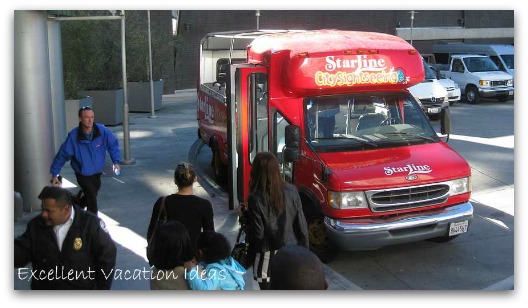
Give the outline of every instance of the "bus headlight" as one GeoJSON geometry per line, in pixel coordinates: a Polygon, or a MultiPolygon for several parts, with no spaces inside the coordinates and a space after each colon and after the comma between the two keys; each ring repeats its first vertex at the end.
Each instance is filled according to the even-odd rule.
{"type": "Polygon", "coordinates": [[[352,192],[338,192],[328,191],[328,202],[331,207],[337,209],[359,209],[368,208],[368,203],[364,191],[352,192]]]}
{"type": "Polygon", "coordinates": [[[463,178],[450,181],[449,182],[450,187],[449,194],[451,196],[470,192],[471,190],[471,184],[470,177],[466,178],[463,178]]]}

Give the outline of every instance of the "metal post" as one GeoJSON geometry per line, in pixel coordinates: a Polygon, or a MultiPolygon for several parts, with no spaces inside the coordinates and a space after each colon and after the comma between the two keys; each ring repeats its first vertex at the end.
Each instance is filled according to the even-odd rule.
{"type": "Polygon", "coordinates": [[[414,16],[415,12],[413,9],[411,12],[410,10],[411,16],[411,26],[410,41],[411,47],[413,44],[413,28],[414,16]]]}
{"type": "Polygon", "coordinates": [[[122,52],[122,63],[123,85],[123,95],[124,99],[123,108],[123,129],[124,151],[124,159],[121,164],[127,165],[135,164],[135,160],[130,158],[130,146],[129,123],[128,97],[127,88],[126,65],[126,55],[125,32],[125,14],[124,10],[121,10],[121,30],[122,52]]]}
{"type": "Polygon", "coordinates": [[[256,13],[255,13],[257,25],[255,26],[257,26],[257,30],[259,30],[259,23],[260,11],[258,10],[256,10],[256,13]]]}
{"type": "Polygon", "coordinates": [[[156,118],[155,114],[154,99],[153,77],[152,68],[152,55],[151,34],[151,29],[150,14],[150,10],[147,10],[148,24],[148,34],[149,54],[149,63],[150,89],[151,109],[151,114],[150,118],[156,118]]]}

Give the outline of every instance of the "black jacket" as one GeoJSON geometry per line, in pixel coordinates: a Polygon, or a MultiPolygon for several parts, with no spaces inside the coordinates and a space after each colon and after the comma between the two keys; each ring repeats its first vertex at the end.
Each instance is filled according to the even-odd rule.
{"type": "Polygon", "coordinates": [[[31,279],[31,289],[110,289],[113,280],[116,257],[116,246],[105,227],[104,222],[91,213],[74,206],[75,214],[72,224],[64,240],[61,251],[59,250],[53,226],[47,226],[41,215],[37,216],[28,222],[26,231],[14,240],[14,267],[21,268],[32,262],[32,270],[25,268],[18,270],[18,279],[31,279]]]}
{"type": "Polygon", "coordinates": [[[302,210],[302,206],[299,194],[296,188],[290,184],[286,184],[283,190],[285,202],[285,209],[280,213],[276,213],[274,208],[264,203],[260,193],[251,194],[248,198],[248,216],[249,224],[248,237],[250,242],[250,246],[253,252],[260,252],[277,250],[286,245],[297,244],[305,247],[309,247],[308,230],[306,220],[302,210]]]}

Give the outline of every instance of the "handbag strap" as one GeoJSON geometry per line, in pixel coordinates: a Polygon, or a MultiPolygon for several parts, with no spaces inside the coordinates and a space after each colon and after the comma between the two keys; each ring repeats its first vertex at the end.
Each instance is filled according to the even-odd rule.
{"type": "Polygon", "coordinates": [[[245,217],[239,217],[239,223],[240,225],[238,234],[236,239],[236,243],[240,243],[242,241],[240,240],[242,236],[246,231],[247,225],[248,223],[247,218],[248,220],[247,216],[244,216],[248,214],[244,212],[241,214],[245,217]]]}
{"type": "Polygon", "coordinates": [[[165,220],[167,220],[167,216],[165,206],[165,202],[166,196],[163,196],[162,198],[160,207],[158,215],[157,222],[159,221],[162,213],[163,211],[164,213],[165,220]]]}
{"type": "Polygon", "coordinates": [[[159,223],[162,212],[165,212],[165,221],[167,218],[165,207],[165,197],[166,199],[165,195],[162,199],[160,207],[158,214],[158,216],[155,223],[154,228],[152,232],[151,237],[147,239],[148,243],[154,238],[154,235],[156,232],[157,227],[159,223]]]}

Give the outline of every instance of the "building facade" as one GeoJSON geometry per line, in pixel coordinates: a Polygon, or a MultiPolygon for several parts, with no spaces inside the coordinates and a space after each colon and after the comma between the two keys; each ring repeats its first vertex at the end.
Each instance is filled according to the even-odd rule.
{"type": "Polygon", "coordinates": [[[174,76],[166,76],[166,80],[174,84],[166,86],[165,90],[195,88],[197,83],[199,62],[199,42],[205,34],[212,32],[257,29],[301,29],[305,30],[324,29],[333,29],[381,32],[399,36],[411,42],[420,53],[430,53],[430,46],[439,40],[478,43],[514,44],[514,10],[421,10],[412,12],[405,10],[263,10],[259,11],[251,10],[183,10],[173,14],[177,39],[174,54],[174,76]]]}

